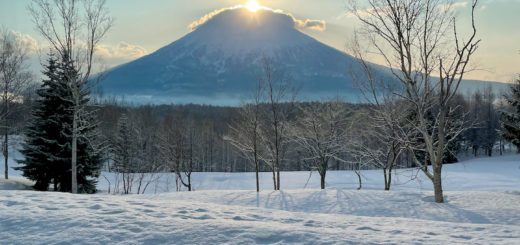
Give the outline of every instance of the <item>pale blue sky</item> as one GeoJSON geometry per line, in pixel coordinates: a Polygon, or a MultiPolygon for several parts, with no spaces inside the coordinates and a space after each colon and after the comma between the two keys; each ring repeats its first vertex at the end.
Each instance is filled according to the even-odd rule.
{"type": "MultiPolygon", "coordinates": [[[[176,40],[189,33],[188,25],[213,10],[247,3],[247,0],[151,0],[147,1],[137,0],[108,0],[108,6],[116,21],[112,30],[102,44],[106,51],[104,57],[105,62],[111,66],[126,62],[153,51],[176,40]]],[[[520,0],[481,0],[479,9],[477,13],[477,25],[482,44],[474,60],[474,64],[486,71],[476,71],[468,75],[468,78],[509,82],[520,72],[520,0]]],[[[274,9],[281,9],[292,14],[299,19],[325,20],[328,28],[324,31],[304,30],[304,32],[325,43],[341,50],[345,50],[345,44],[352,35],[353,31],[357,24],[354,18],[345,16],[347,0],[257,0],[262,5],[274,9]]],[[[26,10],[29,0],[0,0],[0,26],[19,33],[26,38],[30,37],[41,45],[45,44],[36,32],[26,10]]],[[[460,25],[466,23],[469,12],[469,6],[457,8],[460,13],[460,25]]],[[[457,2],[469,2],[469,0],[457,0],[457,2]]]]}

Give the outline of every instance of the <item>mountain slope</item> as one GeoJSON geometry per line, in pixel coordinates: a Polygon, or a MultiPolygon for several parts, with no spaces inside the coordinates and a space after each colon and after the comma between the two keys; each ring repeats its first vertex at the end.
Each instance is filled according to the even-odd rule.
{"type": "MultiPolygon", "coordinates": [[[[295,28],[295,22],[291,16],[269,10],[261,9],[254,13],[242,8],[223,10],[182,38],[144,57],[112,69],[101,85],[105,94],[122,95],[133,101],[149,103],[200,103],[224,105],[236,105],[251,94],[261,68],[262,57],[269,57],[275,69],[291,77],[293,85],[299,89],[299,98],[303,100],[316,100],[333,97],[338,95],[350,101],[360,100],[359,90],[355,87],[349,72],[359,70],[355,58],[328,46],[304,34],[295,28]]],[[[388,73],[385,68],[374,65],[383,75],[388,73]]]]}
{"type": "Polygon", "coordinates": [[[102,85],[104,92],[110,94],[125,94],[125,96],[142,96],[175,101],[192,100],[183,102],[198,102],[197,98],[211,102],[216,98],[228,98],[231,103],[247,97],[254,86],[257,75],[260,70],[260,60],[265,56],[271,58],[275,68],[291,76],[294,84],[300,88],[302,97],[310,91],[319,96],[330,96],[336,93],[342,94],[354,91],[348,72],[350,66],[356,65],[355,59],[302,33],[295,28],[293,19],[287,15],[261,9],[254,14],[243,8],[224,10],[187,35],[149,55],[112,69],[102,85]]]}

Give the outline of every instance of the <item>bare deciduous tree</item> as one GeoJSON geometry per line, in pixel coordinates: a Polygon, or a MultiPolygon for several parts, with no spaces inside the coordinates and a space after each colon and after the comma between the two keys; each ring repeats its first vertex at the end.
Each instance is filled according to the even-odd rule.
{"type": "Polygon", "coordinates": [[[259,146],[259,132],[261,120],[260,115],[260,109],[263,93],[264,92],[263,85],[260,79],[257,82],[252,103],[245,103],[240,110],[240,116],[239,120],[229,127],[229,134],[223,138],[236,148],[241,154],[244,157],[255,166],[256,188],[257,192],[259,192],[259,165],[260,161],[259,154],[260,147],[259,146]]]}
{"type": "Polygon", "coordinates": [[[350,147],[349,152],[353,158],[359,161],[365,161],[366,164],[383,170],[385,190],[390,190],[392,178],[392,170],[395,166],[400,155],[406,150],[407,142],[413,138],[413,129],[407,125],[408,119],[408,114],[402,112],[408,110],[408,104],[393,95],[394,87],[390,84],[386,84],[387,80],[379,76],[366,61],[360,49],[359,43],[355,42],[352,48],[352,52],[359,58],[359,62],[363,72],[361,76],[357,73],[352,73],[353,77],[370,107],[368,109],[368,113],[364,117],[368,120],[362,125],[356,125],[357,133],[350,142],[350,147]]]}
{"type": "Polygon", "coordinates": [[[195,124],[194,120],[186,120],[178,118],[167,117],[164,122],[162,136],[160,140],[159,147],[162,157],[168,166],[168,169],[176,175],[176,181],[180,184],[188,189],[188,191],[192,191],[191,175],[195,165],[200,163],[201,154],[200,147],[197,143],[200,138],[196,130],[195,124]]]}
{"type": "Polygon", "coordinates": [[[266,98],[267,109],[262,111],[263,122],[260,128],[260,141],[265,153],[261,155],[261,159],[271,167],[273,172],[273,181],[275,190],[280,190],[280,167],[284,159],[287,148],[288,138],[286,134],[286,130],[288,125],[288,118],[293,108],[293,104],[296,94],[291,85],[290,77],[282,71],[274,69],[272,60],[267,57],[263,57],[262,62],[262,70],[259,78],[265,89],[266,93],[266,98]]]}
{"type": "Polygon", "coordinates": [[[421,150],[410,144],[410,152],[425,151],[427,158],[422,162],[415,156],[414,160],[433,183],[436,202],[444,202],[442,191],[442,166],[444,156],[450,142],[454,140],[465,128],[459,121],[455,122],[452,116],[454,109],[450,107],[450,102],[455,95],[464,76],[470,69],[469,63],[470,59],[477,49],[480,41],[476,39],[475,14],[477,0],[473,0],[471,6],[471,26],[468,39],[462,40],[458,33],[452,1],[448,0],[418,0],[414,1],[404,0],[368,0],[368,6],[361,8],[354,0],[349,11],[361,21],[363,28],[361,33],[376,55],[385,61],[398,85],[394,91],[396,96],[410,104],[416,120],[410,120],[410,124],[422,137],[424,141],[424,146],[421,150]],[[433,113],[434,119],[431,123],[427,118],[427,113],[433,113]],[[428,163],[431,164],[432,171],[429,170],[428,163]]]}
{"type": "MultiPolygon", "coordinates": [[[[365,128],[358,128],[357,133],[353,135],[350,142],[348,151],[351,157],[356,160],[357,163],[363,162],[363,165],[383,170],[384,184],[384,190],[390,190],[392,179],[392,171],[396,165],[399,157],[406,149],[401,138],[398,136],[396,131],[400,131],[404,128],[399,127],[399,125],[392,124],[388,124],[383,120],[388,120],[388,118],[384,119],[379,116],[382,116],[381,111],[375,111],[372,115],[367,117],[365,122],[368,126],[365,128]]],[[[395,114],[400,112],[394,111],[395,114]]]]}
{"type": "Polygon", "coordinates": [[[24,100],[24,90],[27,89],[31,79],[31,75],[27,70],[27,50],[22,43],[12,37],[7,30],[0,31],[0,75],[1,107],[0,116],[2,133],[4,137],[4,140],[2,146],[2,151],[5,162],[5,179],[8,179],[9,138],[9,134],[12,126],[10,122],[12,115],[15,115],[19,111],[20,107],[24,100]]]}
{"type": "Polygon", "coordinates": [[[343,157],[345,152],[347,123],[347,112],[341,101],[333,101],[325,103],[312,103],[309,105],[300,106],[301,116],[294,121],[288,131],[289,138],[301,149],[302,161],[310,163],[311,170],[316,170],[320,174],[321,180],[321,189],[325,189],[325,180],[330,160],[344,161],[343,157]]]}

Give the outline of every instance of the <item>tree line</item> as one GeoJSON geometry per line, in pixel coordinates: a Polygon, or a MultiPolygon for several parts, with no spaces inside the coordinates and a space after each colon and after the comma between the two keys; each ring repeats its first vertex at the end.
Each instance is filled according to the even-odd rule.
{"type": "MultiPolygon", "coordinates": [[[[273,189],[278,188],[276,161],[276,133],[273,122],[267,115],[272,114],[273,106],[264,101],[257,104],[244,103],[242,107],[223,107],[204,105],[153,105],[133,106],[120,102],[105,100],[97,112],[101,130],[108,144],[104,169],[124,175],[136,175],[140,173],[169,172],[177,174],[177,178],[185,182],[186,190],[191,188],[189,179],[192,172],[254,172],[273,172],[273,189]]],[[[381,169],[385,180],[385,189],[390,189],[392,169],[419,167],[398,142],[391,140],[399,125],[384,126],[373,104],[352,104],[336,100],[320,102],[281,102],[273,108],[279,108],[279,131],[278,139],[281,171],[317,171],[321,177],[321,185],[324,189],[327,170],[358,170],[381,169]]],[[[464,116],[471,127],[450,144],[449,151],[444,158],[444,163],[457,163],[460,153],[487,155],[502,154],[505,142],[500,135],[503,130],[501,126],[500,111],[508,110],[506,105],[500,104],[490,87],[483,91],[476,91],[469,96],[457,95],[452,106],[458,108],[458,113],[464,116]]],[[[400,115],[403,104],[395,103],[386,115],[400,115]]],[[[417,157],[424,160],[425,155],[417,157]]]]}

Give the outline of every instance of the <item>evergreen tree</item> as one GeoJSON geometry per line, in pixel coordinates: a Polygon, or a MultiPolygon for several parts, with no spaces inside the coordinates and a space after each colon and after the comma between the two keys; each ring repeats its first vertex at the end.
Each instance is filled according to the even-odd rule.
{"type": "Polygon", "coordinates": [[[484,106],[484,102],[482,93],[478,90],[472,95],[471,102],[470,117],[472,121],[477,124],[475,126],[467,130],[465,134],[465,138],[468,144],[471,148],[474,156],[477,156],[480,148],[482,147],[482,142],[484,141],[483,137],[484,137],[482,125],[480,124],[485,120],[483,110],[484,106]]]}
{"type": "Polygon", "coordinates": [[[495,95],[490,85],[485,91],[484,94],[485,107],[483,109],[485,117],[483,121],[483,132],[484,136],[483,138],[482,147],[485,149],[488,156],[492,156],[494,146],[498,139],[498,131],[500,127],[499,123],[498,114],[494,105],[495,99],[495,95]]]}
{"type": "Polygon", "coordinates": [[[129,122],[127,115],[123,114],[118,121],[118,131],[115,137],[112,152],[113,150],[114,156],[114,163],[113,167],[116,172],[120,173],[131,172],[135,172],[136,165],[135,167],[137,147],[135,146],[136,136],[133,127],[129,122]]]}
{"type": "Polygon", "coordinates": [[[137,173],[139,157],[136,135],[137,136],[133,126],[130,122],[126,114],[122,114],[118,121],[117,128],[118,130],[114,137],[112,148],[114,159],[113,168],[116,173],[122,174],[123,186],[123,194],[127,194],[131,193],[134,180],[134,173],[137,173]]]}
{"type": "Polygon", "coordinates": [[[60,82],[58,72],[58,61],[51,55],[43,73],[48,79],[43,81],[41,88],[36,92],[41,98],[37,107],[33,112],[33,117],[31,123],[26,131],[26,139],[22,146],[23,148],[20,152],[24,155],[24,159],[17,161],[24,166],[17,168],[23,171],[23,175],[29,179],[35,181],[34,189],[41,190],[47,190],[51,182],[54,182],[54,188],[57,190],[58,181],[55,179],[57,166],[62,165],[66,158],[62,150],[66,144],[66,137],[61,133],[62,129],[61,122],[67,121],[66,107],[56,95],[63,92],[64,88],[60,82]]]}
{"type": "MultiPolygon", "coordinates": [[[[54,183],[54,191],[71,192],[71,136],[72,112],[71,87],[68,83],[71,76],[78,77],[78,73],[66,57],[62,57],[60,61],[51,55],[48,63],[45,67],[44,74],[47,78],[37,92],[40,97],[39,103],[34,111],[32,120],[26,132],[26,138],[21,151],[25,159],[18,161],[22,166],[16,169],[22,170],[24,176],[36,182],[34,188],[38,190],[47,190],[50,183],[54,183]]],[[[99,175],[102,159],[100,153],[92,143],[97,142],[96,135],[97,125],[92,114],[87,113],[83,119],[82,136],[78,143],[78,177],[79,191],[85,193],[91,193],[95,192],[96,179],[99,175]]],[[[82,103],[89,103],[88,94],[83,94],[82,103]]]]}
{"type": "Polygon", "coordinates": [[[512,110],[508,111],[504,110],[501,111],[501,122],[502,126],[501,135],[505,140],[509,141],[513,144],[520,150],[520,78],[516,80],[516,83],[510,86],[510,92],[504,96],[507,103],[511,106],[512,110]]]}

